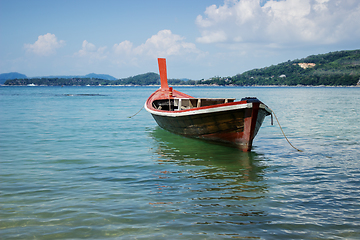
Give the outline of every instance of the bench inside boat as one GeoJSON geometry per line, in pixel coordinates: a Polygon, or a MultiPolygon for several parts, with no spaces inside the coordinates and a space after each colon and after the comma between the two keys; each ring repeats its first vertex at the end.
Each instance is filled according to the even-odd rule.
{"type": "Polygon", "coordinates": [[[188,109],[201,107],[214,105],[227,103],[234,102],[236,98],[176,98],[174,99],[167,99],[155,100],[153,103],[153,107],[156,109],[160,110],[175,111],[184,110],[188,109]]]}

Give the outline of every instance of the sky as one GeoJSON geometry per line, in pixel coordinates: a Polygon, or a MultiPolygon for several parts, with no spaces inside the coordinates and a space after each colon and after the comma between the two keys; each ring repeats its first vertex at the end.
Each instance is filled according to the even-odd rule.
{"type": "Polygon", "coordinates": [[[117,78],[124,78],[149,72],[158,72],[157,57],[167,58],[167,70],[169,78],[206,79],[217,76],[223,77],[232,76],[256,68],[262,68],[290,60],[300,59],[308,56],[336,51],[360,49],[360,0],[165,0],[29,0],[0,0],[0,73],[19,72],[29,77],[63,75],[85,75],[91,73],[108,74],[117,78]]]}

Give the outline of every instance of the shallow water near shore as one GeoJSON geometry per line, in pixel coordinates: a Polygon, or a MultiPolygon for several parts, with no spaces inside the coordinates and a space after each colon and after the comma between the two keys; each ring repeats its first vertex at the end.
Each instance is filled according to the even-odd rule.
{"type": "Polygon", "coordinates": [[[195,97],[257,97],[275,112],[284,130],[292,144],[304,152],[298,152],[287,143],[277,125],[271,126],[270,117],[266,118],[254,142],[252,153],[243,153],[236,149],[174,135],[159,128],[149,113],[142,109],[135,117],[129,118],[140,110],[147,98],[158,87],[0,87],[0,235],[2,239],[228,239],[236,238],[265,239],[360,239],[360,128],[359,124],[360,108],[360,88],[258,87],[173,87],[195,97]]]}

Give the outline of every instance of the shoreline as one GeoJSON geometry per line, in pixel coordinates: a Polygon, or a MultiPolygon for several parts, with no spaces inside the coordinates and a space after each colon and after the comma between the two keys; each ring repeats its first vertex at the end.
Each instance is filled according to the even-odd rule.
{"type": "MultiPolygon", "coordinates": [[[[291,88],[295,87],[304,88],[327,88],[344,87],[348,87],[355,88],[360,87],[360,85],[353,85],[345,86],[339,85],[335,86],[329,85],[297,85],[293,86],[287,85],[250,85],[246,86],[234,85],[221,85],[207,84],[203,84],[201,85],[170,85],[173,87],[229,87],[233,88],[242,87],[244,88],[249,87],[262,87],[271,88],[282,87],[287,88],[287,87],[291,88]]],[[[56,85],[0,85],[0,87],[160,87],[160,85],[92,85],[88,86],[84,85],[72,85],[70,86],[66,85],[62,86],[56,85]]]]}

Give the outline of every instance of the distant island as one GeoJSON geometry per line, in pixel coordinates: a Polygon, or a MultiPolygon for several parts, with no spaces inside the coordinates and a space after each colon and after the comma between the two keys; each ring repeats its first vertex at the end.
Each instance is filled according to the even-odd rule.
{"type": "Polygon", "coordinates": [[[12,73],[8,73],[0,74],[0,84],[4,84],[7,80],[26,79],[64,79],[79,78],[83,79],[84,78],[91,78],[109,80],[117,80],[116,78],[110,75],[105,74],[101,74],[91,73],[83,76],[71,75],[57,76],[53,76],[39,77],[29,78],[25,75],[20,73],[14,72],[10,72],[12,73]]]}
{"type": "MultiPolygon", "coordinates": [[[[298,59],[281,63],[280,64],[258,69],[254,69],[231,77],[215,77],[205,80],[173,79],[169,79],[169,85],[196,85],[233,86],[323,86],[353,86],[360,85],[360,50],[343,51],[331,52],[326,54],[312,55],[302,59],[298,59]]],[[[105,77],[110,75],[87,75],[83,77],[50,77],[32,78],[16,77],[16,79],[10,79],[5,81],[4,85],[11,86],[37,85],[42,86],[107,86],[120,85],[124,86],[133,85],[160,85],[160,78],[158,74],[152,72],[121,79],[109,79],[105,77]]]]}
{"type": "Polygon", "coordinates": [[[0,84],[4,84],[6,80],[13,79],[23,79],[28,77],[26,75],[15,72],[9,72],[11,73],[6,73],[0,74],[0,84]]]}

